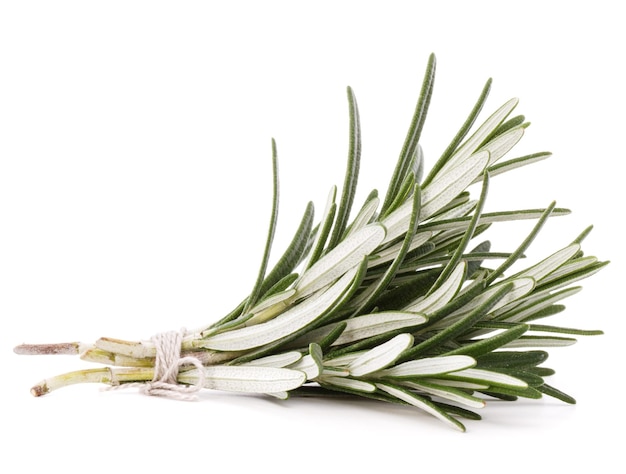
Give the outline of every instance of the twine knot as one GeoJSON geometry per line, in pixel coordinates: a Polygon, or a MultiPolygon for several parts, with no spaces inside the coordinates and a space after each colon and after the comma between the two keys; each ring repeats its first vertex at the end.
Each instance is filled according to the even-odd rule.
{"type": "Polygon", "coordinates": [[[141,392],[147,395],[154,395],[183,400],[193,400],[197,399],[196,393],[204,387],[204,372],[202,363],[196,357],[180,357],[183,335],[185,331],[171,331],[157,334],[151,338],[156,350],[155,370],[153,380],[142,385],[141,392]],[[194,385],[182,385],[177,382],[179,370],[183,365],[194,365],[198,370],[199,375],[198,382],[194,385]]]}
{"type": "Polygon", "coordinates": [[[160,396],[180,400],[197,400],[196,393],[204,387],[205,375],[203,364],[198,358],[189,356],[180,358],[182,341],[186,332],[183,328],[181,331],[172,331],[156,334],[150,340],[154,344],[156,351],[154,374],[152,381],[143,383],[132,383],[110,386],[109,389],[115,389],[137,387],[143,395],[160,396]],[[186,365],[194,365],[198,370],[198,381],[192,385],[179,384],[177,380],[180,368],[186,365]]]}

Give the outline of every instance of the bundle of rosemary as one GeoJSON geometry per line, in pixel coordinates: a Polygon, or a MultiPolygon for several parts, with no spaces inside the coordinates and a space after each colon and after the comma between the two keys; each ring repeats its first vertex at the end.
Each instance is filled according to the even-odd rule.
{"type": "Polygon", "coordinates": [[[435,58],[431,54],[413,120],[384,198],[373,190],[351,220],[361,149],[358,107],[352,90],[348,88],[350,127],[349,154],[341,197],[333,186],[320,221],[314,226],[313,206],[309,203],[291,243],[272,270],[268,272],[270,251],[276,225],[278,186],[276,147],[273,142],[274,197],[268,236],[259,274],[250,294],[230,313],[214,324],[194,330],[160,334],[148,341],[132,342],[103,337],[94,343],[24,344],[14,348],[18,354],[79,354],[83,360],[106,364],[99,368],[76,371],[46,379],[30,389],[35,397],[74,383],[98,382],[120,387],[139,386],[148,393],[186,398],[201,388],[265,394],[284,399],[291,394],[316,395],[340,394],[416,406],[457,429],[465,430],[458,418],[480,419],[472,409],[483,407],[487,399],[541,398],[545,394],[573,404],[575,399],[544,382],[554,370],[541,366],[549,354],[542,348],[574,344],[572,335],[602,334],[596,330],[579,330],[535,323],[565,309],[560,301],[581,290],[572,284],[597,272],[607,263],[582,254],[581,245],[590,228],[538,263],[508,276],[504,273],[521,258],[548,218],[569,213],[553,203],[545,208],[483,213],[491,177],[547,158],[550,153],[539,153],[506,160],[502,159],[522,137],[527,126],[523,116],[511,116],[518,100],[507,101],[470,134],[488,95],[492,81],[487,82],[469,116],[442,155],[426,175],[419,141],[434,84],[435,58]],[[537,220],[529,235],[510,253],[491,252],[489,241],[469,244],[494,223],[524,219],[537,220]],[[481,187],[475,199],[467,189],[474,183],[481,187]]]}

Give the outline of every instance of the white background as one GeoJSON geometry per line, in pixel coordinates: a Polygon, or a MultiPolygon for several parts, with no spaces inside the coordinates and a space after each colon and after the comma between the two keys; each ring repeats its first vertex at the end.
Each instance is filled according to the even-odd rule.
{"type": "MultiPolygon", "coordinates": [[[[232,1],[228,2],[2,2],[0,8],[0,292],[3,442],[0,464],[25,473],[57,465],[96,473],[145,469],[241,472],[245,469],[303,472],[340,468],[367,472],[423,469],[479,471],[494,469],[520,472],[594,468],[595,472],[618,472],[620,448],[613,427],[624,423],[622,403],[623,266],[622,241],[623,202],[624,52],[625,36],[617,2],[544,2],[520,2],[327,2],[232,1]],[[195,404],[143,397],[134,392],[101,392],[98,386],[71,387],[39,399],[30,397],[28,387],[46,376],[87,366],[78,359],[18,357],[11,348],[22,342],[92,341],[103,335],[138,340],[158,332],[210,323],[235,306],[253,285],[265,238],[271,198],[270,138],[277,139],[281,174],[281,205],[274,258],[285,248],[309,199],[320,214],[330,185],[342,183],[348,136],[346,85],[354,87],[360,109],[363,135],[362,171],[357,204],[374,187],[384,194],[414,108],[429,53],[438,55],[438,76],[422,142],[429,165],[438,157],[467,115],[487,78],[495,79],[486,114],[514,95],[522,100],[517,110],[533,123],[514,155],[551,150],[552,159],[492,180],[488,210],[547,206],[553,199],[574,213],[551,221],[527,255],[533,261],[569,242],[590,223],[596,227],[585,243],[586,252],[613,263],[583,284],[586,290],[567,301],[568,311],[556,321],[570,326],[605,329],[605,336],[581,339],[574,347],[554,349],[547,365],[558,370],[551,383],[578,398],[574,407],[551,399],[488,404],[480,422],[467,422],[468,432],[460,435],[422,412],[367,402],[351,404],[322,400],[277,401],[212,392],[195,404]]],[[[531,227],[527,225],[498,227],[493,236],[494,250],[512,250],[531,227]]]]}

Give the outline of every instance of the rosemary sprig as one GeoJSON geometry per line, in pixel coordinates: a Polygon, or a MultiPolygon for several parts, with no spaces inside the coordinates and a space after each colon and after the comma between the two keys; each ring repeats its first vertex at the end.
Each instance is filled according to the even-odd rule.
{"type": "MultiPolygon", "coordinates": [[[[574,404],[574,398],[543,382],[554,371],[541,366],[549,354],[540,348],[573,344],[573,336],[602,334],[600,330],[585,330],[533,323],[563,311],[561,301],[581,290],[572,284],[597,273],[606,263],[582,254],[581,245],[590,228],[538,263],[509,276],[504,273],[520,260],[547,220],[570,212],[551,203],[543,209],[509,210],[483,213],[490,182],[499,175],[550,157],[547,151],[506,160],[501,160],[523,136],[527,125],[523,116],[510,117],[519,102],[515,98],[503,104],[469,135],[487,100],[492,79],[488,80],[469,116],[424,179],[424,157],[419,141],[433,91],[436,60],[431,54],[413,119],[382,203],[376,190],[371,192],[354,218],[350,219],[360,167],[361,135],[357,102],[352,88],[347,90],[350,126],[348,162],[340,201],[336,203],[337,189],[332,187],[320,222],[314,227],[313,206],[310,202],[289,247],[271,271],[267,270],[278,211],[278,172],[276,143],[272,141],[273,189],[272,211],[266,245],[257,278],[250,295],[221,320],[182,335],[179,358],[175,360],[173,385],[265,394],[284,399],[291,394],[313,395],[340,393],[417,407],[459,430],[466,429],[458,418],[481,419],[473,410],[484,406],[489,396],[507,400],[550,396],[574,404]],[[526,219],[537,220],[532,230],[511,252],[493,252],[489,241],[470,245],[489,225],[526,219]],[[481,183],[478,199],[473,201],[469,187],[481,183]]],[[[14,348],[18,354],[73,354],[105,366],[51,377],[35,385],[31,391],[36,397],[70,384],[94,382],[115,385],[157,383],[163,362],[160,343],[101,338],[94,343],[26,344],[14,348]]]]}

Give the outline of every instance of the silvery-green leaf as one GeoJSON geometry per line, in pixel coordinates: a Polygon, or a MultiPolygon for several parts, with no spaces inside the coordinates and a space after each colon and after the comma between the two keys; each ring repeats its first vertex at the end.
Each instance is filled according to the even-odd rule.
{"type": "Polygon", "coordinates": [[[266,393],[265,395],[271,396],[278,399],[282,400],[286,400],[290,397],[289,396],[288,392],[284,391],[280,392],[266,393]]]}
{"type": "Polygon", "coordinates": [[[436,63],[435,57],[432,53],[429,58],[428,64],[422,85],[419,98],[398,160],[382,207],[381,214],[385,215],[388,208],[394,202],[405,176],[413,169],[418,170],[421,166],[419,162],[420,160],[419,141],[432,95],[435,75],[436,63]]]}
{"type": "Polygon", "coordinates": [[[378,247],[385,237],[385,228],[379,224],[370,224],[344,240],[319,260],[303,274],[295,286],[298,297],[303,297],[316,291],[331,283],[349,270],[357,266],[362,262],[364,257],[370,254],[378,247]]]}
{"type": "Polygon", "coordinates": [[[349,107],[350,130],[349,137],[349,146],[348,157],[341,198],[331,236],[328,245],[328,249],[333,249],[343,237],[355,195],[360,165],[361,145],[361,133],[358,107],[355,96],[351,87],[347,87],[347,92],[349,107]]]}
{"type": "Polygon", "coordinates": [[[435,405],[427,399],[421,397],[406,390],[386,384],[378,383],[375,387],[413,406],[417,407],[434,416],[453,428],[462,431],[466,431],[463,425],[435,405]]]}
{"type": "Polygon", "coordinates": [[[434,383],[438,385],[449,387],[453,387],[463,389],[475,391],[486,390],[489,388],[489,384],[480,384],[478,383],[459,380],[435,379],[428,378],[420,379],[420,381],[426,381],[424,382],[434,383]]]}
{"type": "MultiPolygon", "coordinates": [[[[534,279],[527,277],[521,277],[510,282],[513,286],[512,290],[496,303],[492,309],[492,313],[509,304],[516,301],[531,292],[535,286],[535,282],[534,279]]],[[[484,303],[498,291],[503,283],[498,283],[500,284],[494,285],[485,291],[479,296],[475,298],[469,303],[459,310],[453,313],[448,321],[457,319],[468,313],[477,307],[484,303]]]]}
{"type": "Polygon", "coordinates": [[[566,275],[570,274],[574,274],[583,269],[595,264],[599,261],[596,257],[590,256],[576,259],[569,261],[562,265],[551,273],[543,278],[541,282],[543,284],[556,280],[566,275]]]}
{"type": "MultiPolygon", "coordinates": [[[[485,151],[473,155],[458,166],[441,175],[437,176],[429,185],[422,190],[420,216],[420,221],[424,221],[447,205],[471,184],[477,176],[481,176],[489,160],[489,153],[485,151]]],[[[391,242],[405,233],[408,227],[413,207],[411,201],[407,201],[381,221],[388,231],[383,243],[391,242]]]]}
{"type": "Polygon", "coordinates": [[[346,354],[336,357],[331,358],[324,361],[324,365],[328,367],[344,368],[349,366],[352,362],[356,360],[367,351],[356,351],[354,352],[350,352],[346,354]]]}
{"type": "Polygon", "coordinates": [[[387,369],[381,370],[376,376],[385,377],[404,378],[429,376],[454,372],[472,367],[476,364],[476,360],[471,357],[463,355],[447,356],[425,358],[408,361],[387,369]]]}
{"type": "MultiPolygon", "coordinates": [[[[514,221],[536,219],[540,218],[546,209],[527,209],[528,210],[494,212],[488,213],[483,213],[478,222],[478,226],[482,225],[500,222],[514,221]]],[[[438,217],[432,221],[424,224],[420,228],[421,232],[426,230],[433,231],[452,230],[465,228],[467,224],[471,220],[471,216],[463,214],[455,217],[438,217]]],[[[551,215],[554,216],[561,216],[568,215],[570,211],[563,208],[555,208],[551,215]]]]}
{"type": "Polygon", "coordinates": [[[501,347],[505,349],[533,347],[535,348],[544,347],[563,347],[575,344],[577,340],[573,338],[569,338],[553,336],[523,336],[501,347]]]}
{"type": "Polygon", "coordinates": [[[405,233],[408,227],[413,207],[411,200],[407,200],[395,210],[381,220],[381,223],[386,227],[386,237],[382,243],[384,244],[393,241],[405,233]]]}
{"type": "Polygon", "coordinates": [[[500,135],[486,144],[480,151],[487,150],[490,155],[488,166],[492,166],[503,156],[515,146],[523,136],[525,128],[524,126],[519,126],[500,135]]]}
{"type": "Polygon", "coordinates": [[[604,262],[589,263],[583,267],[578,269],[572,273],[565,273],[558,278],[551,279],[548,281],[544,278],[536,291],[536,294],[544,294],[570,285],[573,283],[589,277],[595,274],[610,262],[606,261],[604,262]]]}
{"type": "Polygon", "coordinates": [[[485,383],[491,386],[495,386],[519,388],[524,388],[528,387],[527,383],[519,379],[506,374],[488,370],[472,368],[465,369],[442,375],[442,377],[457,380],[485,383]]]}
{"type": "Polygon", "coordinates": [[[535,265],[523,271],[514,277],[530,277],[537,281],[539,281],[560,267],[580,251],[580,244],[574,243],[562,249],[535,265]]]}
{"type": "Polygon", "coordinates": [[[359,377],[385,368],[395,362],[402,352],[412,345],[413,341],[413,336],[409,334],[401,334],[388,341],[364,353],[350,364],[348,368],[352,376],[359,377]]]}
{"type": "Polygon", "coordinates": [[[373,313],[348,319],[346,322],[346,327],[340,336],[333,344],[333,346],[342,345],[388,332],[394,330],[421,325],[427,320],[424,315],[408,312],[403,312],[390,311],[386,312],[373,313]]]}
{"type": "Polygon", "coordinates": [[[254,315],[245,321],[246,325],[250,326],[264,322],[276,316],[286,309],[287,306],[293,301],[293,297],[296,293],[295,289],[291,288],[275,294],[265,299],[249,311],[254,315]]]}
{"type": "Polygon", "coordinates": [[[434,179],[436,179],[440,174],[462,162],[472,155],[504,120],[518,104],[519,100],[515,97],[504,104],[490,116],[462,146],[452,156],[434,179]]]}
{"type": "Polygon", "coordinates": [[[307,380],[311,380],[316,378],[323,372],[323,356],[321,348],[318,344],[314,343],[309,345],[309,354],[305,355],[300,361],[289,367],[295,370],[299,370],[305,372],[307,376],[307,380]]]}
{"type": "Polygon", "coordinates": [[[357,231],[369,224],[372,218],[376,213],[380,202],[379,197],[374,196],[367,200],[357,215],[354,219],[347,232],[346,237],[353,235],[357,231]]]}
{"type": "Polygon", "coordinates": [[[551,153],[547,152],[541,152],[509,160],[493,165],[489,167],[489,171],[492,177],[493,177],[520,167],[528,165],[545,159],[551,156],[551,153]]]}
{"type": "Polygon", "coordinates": [[[319,376],[321,372],[321,367],[317,364],[315,360],[311,355],[307,354],[294,364],[289,366],[290,369],[297,370],[304,372],[306,375],[307,380],[312,380],[319,376]]]}
{"type": "Polygon", "coordinates": [[[489,161],[489,152],[485,151],[481,151],[471,156],[458,165],[440,174],[432,181],[430,185],[423,189],[422,196],[422,207],[420,213],[420,220],[425,220],[437,212],[468,187],[477,177],[482,176],[483,172],[489,161]]]}
{"type": "Polygon", "coordinates": [[[403,383],[404,386],[435,396],[468,406],[474,408],[481,408],[485,406],[485,401],[477,397],[470,395],[464,391],[454,387],[447,387],[442,384],[437,384],[421,380],[415,381],[407,381],[403,383]]]}
{"type": "Polygon", "coordinates": [[[427,314],[437,310],[449,302],[458,292],[462,285],[466,269],[465,261],[461,261],[455,268],[448,278],[435,292],[412,303],[404,308],[407,311],[427,314]]]}
{"type": "MultiPolygon", "coordinates": [[[[443,221],[447,221],[455,219],[461,219],[464,217],[471,219],[470,215],[475,208],[478,201],[469,198],[469,192],[466,197],[463,192],[449,204],[450,207],[446,210],[442,212],[428,222],[420,226],[420,230],[431,230],[436,227],[436,223],[443,221]],[[455,205],[455,201],[458,201],[455,205]]],[[[461,226],[461,230],[465,228],[465,226],[461,226]]]]}
{"type": "Polygon", "coordinates": [[[346,377],[350,376],[350,372],[346,369],[348,368],[333,367],[325,365],[323,368],[321,376],[326,377],[326,376],[337,377],[346,377]]]}
{"type": "Polygon", "coordinates": [[[495,315],[498,320],[510,322],[522,322],[528,317],[535,313],[544,309],[560,301],[581,291],[582,287],[571,287],[555,293],[550,293],[538,296],[532,295],[525,299],[524,303],[508,311],[497,312],[495,315]]]}
{"type": "Polygon", "coordinates": [[[244,366],[271,367],[285,367],[294,364],[302,359],[302,353],[295,351],[291,351],[289,352],[264,357],[245,363],[239,365],[244,366]]]}
{"type": "MultiPolygon", "coordinates": [[[[205,381],[204,387],[210,389],[229,391],[255,393],[273,393],[292,390],[301,386],[306,380],[305,374],[299,371],[283,368],[239,366],[210,366],[204,368],[205,381]]],[[[198,377],[198,368],[179,373],[178,382],[196,384],[198,377]]]]}
{"type": "MultiPolygon", "coordinates": [[[[368,264],[369,267],[379,266],[384,263],[394,260],[402,247],[403,242],[399,242],[376,252],[376,258],[372,259],[368,264]]],[[[429,240],[433,236],[432,232],[418,232],[412,240],[408,250],[409,252],[421,246],[429,240]]]]}
{"type": "Polygon", "coordinates": [[[279,194],[278,166],[276,146],[276,142],[272,138],[273,187],[273,191],[272,208],[269,228],[264,251],[257,279],[244,307],[243,314],[250,313],[249,309],[257,303],[258,299],[262,294],[263,286],[273,240],[277,223],[279,194]]]}
{"type": "Polygon", "coordinates": [[[330,191],[327,200],[326,206],[323,214],[320,223],[314,242],[309,253],[308,261],[304,267],[306,269],[310,268],[319,258],[322,254],[333,223],[337,207],[335,201],[337,189],[334,185],[330,191]]]}
{"type": "Polygon", "coordinates": [[[357,391],[369,393],[376,391],[376,386],[372,383],[360,380],[344,377],[324,376],[320,381],[320,383],[333,385],[342,388],[357,391]]]}
{"type": "Polygon", "coordinates": [[[273,319],[257,325],[229,331],[209,337],[203,341],[203,347],[220,351],[242,351],[262,346],[276,341],[292,334],[311,323],[324,314],[342,295],[345,290],[349,287],[357,273],[358,268],[353,268],[345,273],[341,278],[325,291],[320,294],[306,299],[273,319]]]}
{"type": "Polygon", "coordinates": [[[294,289],[289,288],[283,291],[274,294],[268,297],[263,300],[250,310],[250,312],[255,314],[264,311],[269,308],[290,299],[296,292],[294,289]]]}

